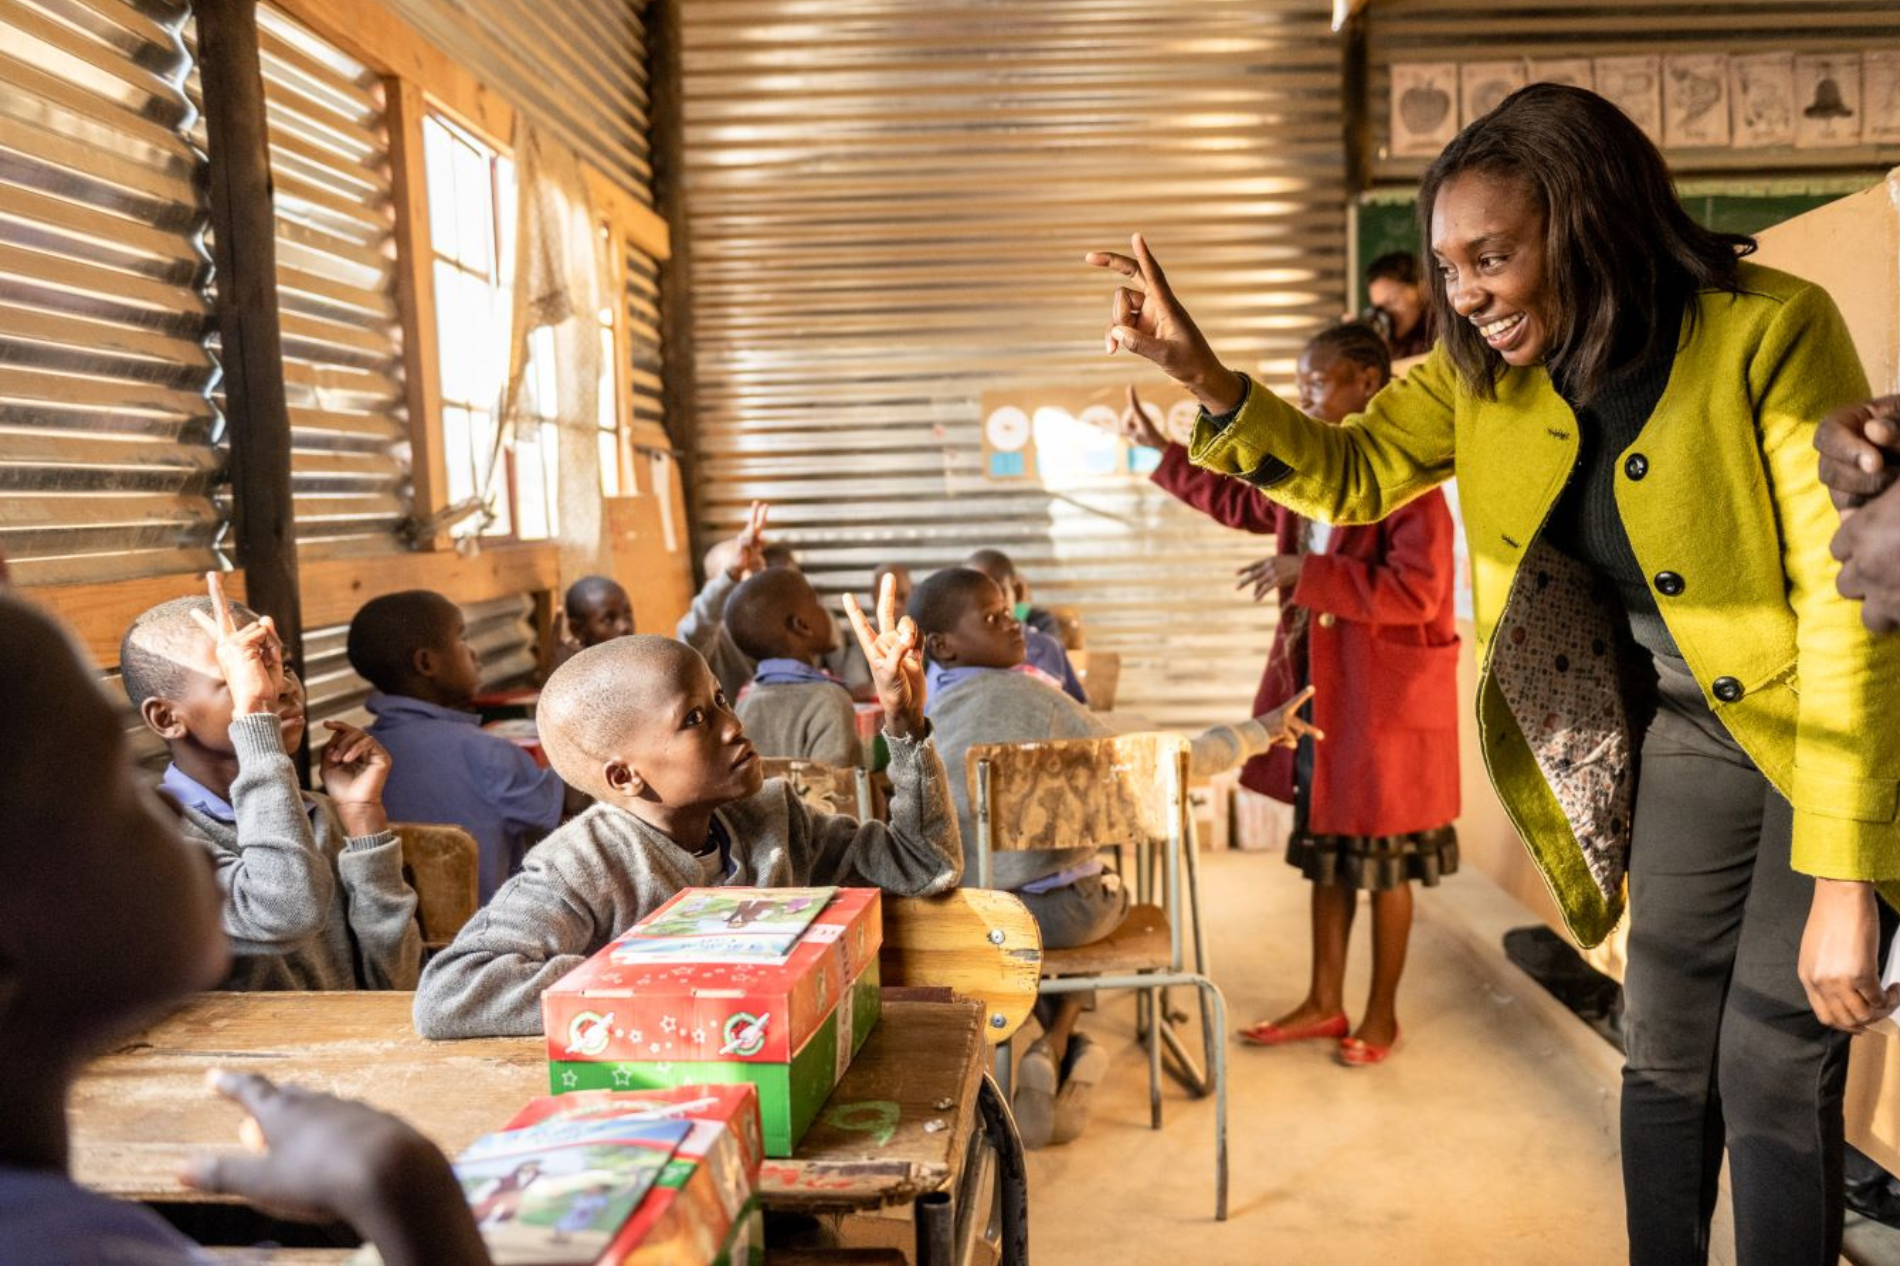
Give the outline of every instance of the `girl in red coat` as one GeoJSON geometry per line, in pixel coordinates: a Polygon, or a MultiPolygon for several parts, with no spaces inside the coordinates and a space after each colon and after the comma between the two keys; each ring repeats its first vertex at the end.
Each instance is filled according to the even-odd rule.
{"type": "MultiPolygon", "coordinates": [[[[1180,445],[1164,440],[1130,391],[1128,438],[1165,450],[1153,482],[1229,527],[1278,537],[1278,552],[1240,573],[1257,598],[1277,592],[1283,615],[1256,700],[1271,703],[1314,685],[1313,722],[1327,740],[1256,758],[1243,769],[1242,785],[1296,807],[1286,859],[1312,881],[1313,963],[1308,995],[1293,1011],[1243,1030],[1243,1039],[1265,1046],[1312,1039],[1337,1040],[1339,1062],[1358,1067],[1383,1062],[1399,1037],[1395,1003],[1412,921],[1412,880],[1431,886],[1458,867],[1457,654],[1453,593],[1453,523],[1442,494],[1435,489],[1375,525],[1330,529],[1277,507],[1248,483],[1195,468],[1180,445]],[[1360,890],[1371,893],[1374,950],[1372,987],[1365,1012],[1353,1031],[1343,1008],[1343,988],[1348,942],[1360,890]]],[[[1297,365],[1300,403],[1307,413],[1335,424],[1362,410],[1390,377],[1390,357],[1376,330],[1346,323],[1323,331],[1306,346],[1297,365]]]]}

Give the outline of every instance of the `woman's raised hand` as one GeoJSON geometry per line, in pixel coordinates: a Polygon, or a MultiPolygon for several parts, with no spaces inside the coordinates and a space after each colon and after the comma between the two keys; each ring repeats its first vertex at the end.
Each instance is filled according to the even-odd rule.
{"type": "Polygon", "coordinates": [[[1239,376],[1221,364],[1191,318],[1172,293],[1162,269],[1138,232],[1131,237],[1133,256],[1098,251],[1085,254],[1086,263],[1113,271],[1141,284],[1119,286],[1111,299],[1111,317],[1104,341],[1109,355],[1122,348],[1150,360],[1196,397],[1212,413],[1227,413],[1239,404],[1243,390],[1239,376]]]}

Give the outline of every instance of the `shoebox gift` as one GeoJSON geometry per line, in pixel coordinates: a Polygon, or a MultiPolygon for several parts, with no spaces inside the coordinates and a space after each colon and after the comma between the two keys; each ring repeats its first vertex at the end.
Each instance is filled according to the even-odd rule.
{"type": "Polygon", "coordinates": [[[765,889],[725,887],[686,889],[544,992],[543,1010],[552,1088],[557,1095],[579,1090],[631,1090],[687,1084],[749,1083],[757,1087],[765,1155],[788,1157],[865,1041],[879,1014],[878,952],[882,937],[880,893],[872,888],[765,889]]]}
{"type": "Polygon", "coordinates": [[[598,1092],[534,1099],[499,1132],[481,1138],[458,1158],[455,1169],[492,1258],[501,1266],[758,1266],[763,1261],[762,1222],[756,1192],[762,1156],[756,1090],[743,1084],[670,1088],[634,1094],[598,1092]]]}

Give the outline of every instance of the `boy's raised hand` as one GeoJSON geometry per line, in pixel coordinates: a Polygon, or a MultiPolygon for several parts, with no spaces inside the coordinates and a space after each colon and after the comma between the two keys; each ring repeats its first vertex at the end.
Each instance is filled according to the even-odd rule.
{"type": "Polygon", "coordinates": [[[214,615],[192,610],[192,619],[212,638],[217,662],[233,701],[233,714],[239,716],[276,711],[284,686],[282,647],[270,616],[263,616],[248,626],[238,629],[223,590],[219,572],[206,572],[206,580],[214,615]]]}
{"type": "Polygon", "coordinates": [[[765,569],[765,533],[770,507],[769,502],[755,501],[751,505],[746,526],[734,539],[734,561],[727,571],[735,579],[744,579],[765,569]]]}
{"type": "Polygon", "coordinates": [[[1323,740],[1325,736],[1321,730],[1300,718],[1296,713],[1316,694],[1315,687],[1308,686],[1297,695],[1272,711],[1255,718],[1269,732],[1271,747],[1296,748],[1301,738],[1310,734],[1315,740],[1323,740]]]}
{"type": "Polygon", "coordinates": [[[318,770],[325,793],[329,796],[349,837],[357,839],[380,834],[388,827],[382,797],[391,767],[391,757],[381,743],[359,728],[334,719],[323,723],[333,736],[323,749],[318,770]]]}
{"type": "Polygon", "coordinates": [[[238,1196],[279,1216],[302,1221],[345,1221],[374,1242],[390,1266],[426,1261],[487,1263],[488,1256],[448,1163],[437,1148],[404,1122],[360,1103],[275,1084],[260,1076],[213,1070],[206,1075],[208,1087],[240,1104],[251,1116],[238,1131],[246,1152],[194,1156],[180,1180],[198,1191],[238,1196]]]}
{"type": "Polygon", "coordinates": [[[896,738],[907,738],[924,730],[925,684],[921,637],[914,622],[907,615],[899,619],[895,613],[894,576],[884,576],[878,594],[878,631],[874,633],[854,595],[846,594],[844,600],[847,614],[872,671],[879,701],[885,713],[885,730],[896,738]]]}

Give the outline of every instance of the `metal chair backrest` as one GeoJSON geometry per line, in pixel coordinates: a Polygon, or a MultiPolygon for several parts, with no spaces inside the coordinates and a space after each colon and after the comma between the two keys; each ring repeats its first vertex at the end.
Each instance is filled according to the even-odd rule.
{"type": "Polygon", "coordinates": [[[874,818],[869,772],[862,768],[834,766],[821,762],[792,758],[763,758],[761,763],[765,777],[785,779],[799,799],[815,811],[854,816],[863,822],[874,818]]]}

